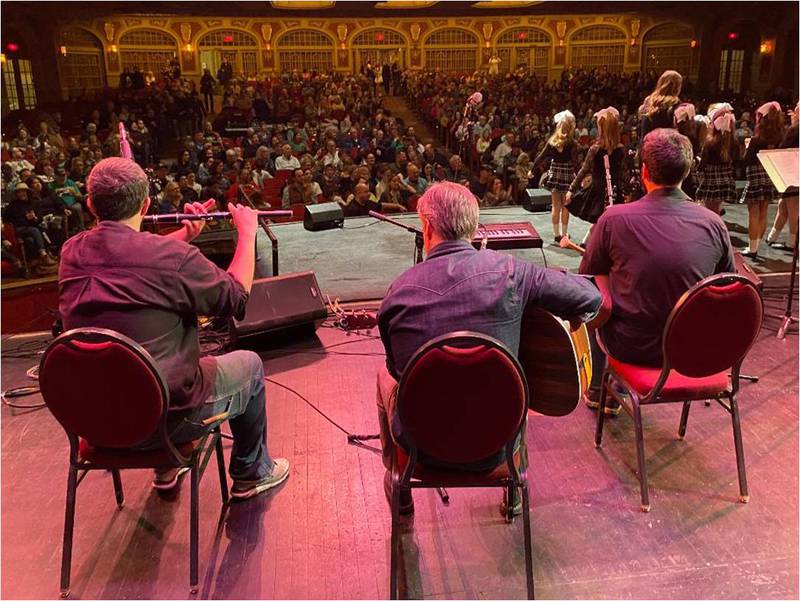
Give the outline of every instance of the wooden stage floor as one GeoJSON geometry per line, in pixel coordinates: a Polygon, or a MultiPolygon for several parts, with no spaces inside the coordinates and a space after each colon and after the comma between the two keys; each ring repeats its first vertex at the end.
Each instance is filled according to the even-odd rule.
{"type": "MultiPolygon", "coordinates": [[[[653,512],[639,512],[633,425],[625,414],[608,423],[602,450],[593,449],[594,413],[582,405],[566,418],[531,417],[529,426],[536,589],[538,598],[798,598],[798,345],[795,330],[782,342],[774,337],[779,320],[768,317],[761,338],[745,363],[744,372],[762,377],[758,384],[744,384],[740,399],[751,503],[738,504],[736,469],[729,416],[719,406],[694,405],[685,442],[676,439],[680,407],[661,406],[644,409],[653,512]]],[[[201,483],[200,598],[230,599],[387,598],[390,515],[383,495],[381,458],[371,451],[347,445],[346,436],[290,391],[268,382],[269,449],[291,461],[291,476],[280,490],[222,509],[216,476],[210,471],[201,483]]],[[[78,490],[72,598],[188,598],[188,483],[173,500],[163,500],[152,491],[147,471],[122,472],[127,504],[117,511],[109,473],[91,473],[78,490]]],[[[499,515],[499,490],[452,490],[450,506],[444,506],[433,491],[416,491],[416,515],[404,523],[401,583],[403,596],[418,598],[521,598],[525,595],[521,519],[508,526],[499,515]]],[[[24,411],[2,407],[2,597],[7,598],[53,598],[57,597],[67,465],[67,440],[47,410],[24,411]]],[[[383,360],[380,340],[323,327],[316,338],[262,353],[269,378],[297,391],[351,433],[376,433],[375,371],[383,360]]],[[[39,358],[10,358],[8,354],[28,338],[4,340],[3,389],[27,383],[25,373],[39,358]]],[[[768,312],[780,312],[779,292],[774,277],[767,285],[768,312]]]]}

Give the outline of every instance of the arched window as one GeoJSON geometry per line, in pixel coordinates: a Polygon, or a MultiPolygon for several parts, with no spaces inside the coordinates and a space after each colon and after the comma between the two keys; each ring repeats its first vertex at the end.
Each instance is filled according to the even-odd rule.
{"type": "Polygon", "coordinates": [[[243,31],[234,29],[220,29],[205,33],[198,41],[201,66],[209,69],[215,77],[223,59],[227,58],[234,71],[234,75],[254,76],[258,75],[258,42],[255,36],[243,31]]]}
{"type": "Polygon", "coordinates": [[[473,72],[477,65],[477,55],[479,43],[477,35],[467,30],[455,28],[436,30],[426,38],[424,43],[425,53],[425,65],[427,69],[450,72],[473,72]]]}
{"type": "Polygon", "coordinates": [[[354,36],[352,44],[354,59],[353,63],[356,71],[360,71],[362,67],[369,62],[375,65],[389,64],[397,62],[400,67],[404,66],[407,43],[404,37],[396,31],[384,28],[373,28],[359,32],[354,36]]]}
{"type": "Polygon", "coordinates": [[[644,52],[644,71],[658,74],[668,69],[676,70],[686,77],[690,74],[692,57],[691,43],[693,32],[691,27],[682,23],[672,22],[655,26],[645,33],[643,40],[644,52]]]}
{"type": "Polygon", "coordinates": [[[570,66],[587,69],[607,67],[609,71],[622,71],[624,63],[624,57],[626,42],[626,34],[619,28],[608,25],[595,25],[581,28],[570,37],[570,66]]]}
{"type": "Polygon", "coordinates": [[[498,37],[496,43],[498,56],[501,60],[499,67],[501,71],[510,71],[522,68],[546,78],[548,72],[550,48],[552,44],[550,35],[541,29],[530,27],[519,27],[504,31],[498,37]]]}
{"type": "Polygon", "coordinates": [[[282,72],[289,72],[294,70],[303,71],[315,71],[325,73],[332,71],[334,67],[333,62],[334,42],[332,38],[320,31],[312,29],[298,29],[286,33],[278,39],[276,44],[282,72]]]}
{"type": "Polygon", "coordinates": [[[122,34],[119,39],[119,49],[122,68],[138,67],[142,73],[152,72],[157,78],[173,58],[177,57],[177,40],[164,31],[153,29],[135,29],[122,34]]]}
{"type": "Polygon", "coordinates": [[[101,90],[105,84],[105,78],[102,42],[93,34],[85,29],[76,27],[64,31],[61,36],[61,45],[65,47],[67,54],[59,58],[58,62],[61,79],[61,87],[64,98],[83,96],[87,92],[101,90]]]}

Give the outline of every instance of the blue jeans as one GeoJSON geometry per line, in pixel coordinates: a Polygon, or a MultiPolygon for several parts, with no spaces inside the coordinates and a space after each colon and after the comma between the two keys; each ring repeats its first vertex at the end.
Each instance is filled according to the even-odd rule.
{"type": "MultiPolygon", "coordinates": [[[[180,444],[202,437],[208,428],[202,424],[203,420],[227,411],[229,424],[234,441],[230,459],[229,472],[233,480],[259,480],[271,474],[274,464],[267,447],[267,427],[266,404],[263,363],[257,354],[250,351],[238,350],[219,356],[202,358],[201,362],[215,362],[215,371],[213,391],[205,401],[188,415],[184,413],[170,418],[170,439],[174,442],[180,444]]],[[[157,435],[145,447],[159,446],[157,435]]]]}

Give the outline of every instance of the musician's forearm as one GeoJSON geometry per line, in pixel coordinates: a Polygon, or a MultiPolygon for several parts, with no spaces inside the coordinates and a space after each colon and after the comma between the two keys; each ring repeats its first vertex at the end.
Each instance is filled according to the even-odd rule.
{"type": "Polygon", "coordinates": [[[239,232],[238,240],[233,259],[227,271],[235,279],[242,284],[244,288],[248,293],[251,291],[254,278],[255,264],[255,255],[256,231],[244,233],[239,232]]]}
{"type": "Polygon", "coordinates": [[[167,234],[165,234],[165,237],[168,237],[185,242],[190,242],[187,228],[184,225],[183,227],[167,234]]]}

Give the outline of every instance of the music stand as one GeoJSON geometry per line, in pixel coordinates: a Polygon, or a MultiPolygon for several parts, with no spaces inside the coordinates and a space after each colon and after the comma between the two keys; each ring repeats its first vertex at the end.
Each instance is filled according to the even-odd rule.
{"type": "MultiPolygon", "coordinates": [[[[758,151],[757,156],[762,165],[778,192],[783,193],[788,190],[796,192],[800,184],[800,173],[798,169],[798,156],[800,149],[774,149],[758,151]]],[[[797,323],[799,318],[792,316],[792,308],[794,291],[796,284],[798,256],[798,232],[796,231],[790,277],[790,283],[786,308],[783,316],[782,323],[777,333],[778,339],[783,339],[792,322],[797,323]]]]}

